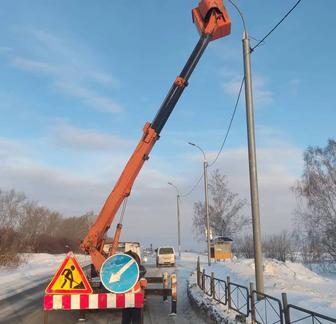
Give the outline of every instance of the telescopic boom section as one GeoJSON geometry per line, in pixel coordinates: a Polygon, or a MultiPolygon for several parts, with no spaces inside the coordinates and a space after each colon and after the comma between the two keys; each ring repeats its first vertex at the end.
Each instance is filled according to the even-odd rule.
{"type": "MultiPolygon", "coordinates": [[[[146,123],[143,130],[143,135],[133,154],[130,158],[97,218],[81,245],[81,249],[90,255],[96,270],[99,271],[107,256],[103,251],[104,239],[105,235],[114,219],[116,214],[124,199],[130,194],[133,184],[145,161],[149,158],[149,154],[155,143],[158,139],[161,131],[188,83],[189,78],[210,41],[230,34],[231,21],[221,0],[202,0],[197,8],[192,10],[193,20],[201,35],[199,40],[182,71],[180,75],[176,78],[152,123],[146,123]]],[[[114,253],[118,244],[121,229],[121,224],[118,224],[112,248],[114,253]]]]}

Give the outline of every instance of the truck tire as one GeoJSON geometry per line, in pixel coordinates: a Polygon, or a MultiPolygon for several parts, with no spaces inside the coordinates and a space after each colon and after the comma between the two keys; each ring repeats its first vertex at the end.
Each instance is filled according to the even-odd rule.
{"type": "Polygon", "coordinates": [[[122,310],[122,324],[143,324],[143,308],[127,308],[122,310]]]}

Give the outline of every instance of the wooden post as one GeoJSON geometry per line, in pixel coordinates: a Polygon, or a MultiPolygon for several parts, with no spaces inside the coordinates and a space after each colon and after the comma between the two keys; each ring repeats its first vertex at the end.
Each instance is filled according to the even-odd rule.
{"type": "Polygon", "coordinates": [[[251,312],[251,320],[252,324],[255,324],[256,322],[256,315],[255,300],[253,292],[254,290],[254,285],[251,281],[250,286],[250,296],[251,312]]]}
{"type": "Polygon", "coordinates": [[[215,289],[214,276],[214,272],[211,272],[211,275],[210,288],[211,295],[214,299],[215,297],[215,289]]]}
{"type": "Polygon", "coordinates": [[[288,304],[287,293],[282,293],[283,310],[285,321],[286,324],[290,324],[290,315],[288,307],[287,308],[288,304]]]}
{"type": "Polygon", "coordinates": [[[231,298],[230,283],[230,276],[227,276],[227,289],[228,305],[229,310],[231,307],[231,298]]]}

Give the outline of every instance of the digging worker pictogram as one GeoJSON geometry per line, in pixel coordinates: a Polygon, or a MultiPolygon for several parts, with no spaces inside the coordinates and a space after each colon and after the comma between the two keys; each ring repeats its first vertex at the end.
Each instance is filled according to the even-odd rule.
{"type": "Polygon", "coordinates": [[[76,282],[73,277],[73,271],[75,270],[75,266],[73,265],[69,268],[64,269],[61,275],[64,276],[64,281],[61,287],[62,289],[69,281],[70,288],[73,288],[73,283],[77,284],[79,286],[82,284],[77,282],[76,282]]]}

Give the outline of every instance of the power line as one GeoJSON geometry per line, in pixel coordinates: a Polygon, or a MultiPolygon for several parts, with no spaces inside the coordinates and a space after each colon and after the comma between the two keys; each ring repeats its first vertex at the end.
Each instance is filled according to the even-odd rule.
{"type": "MultiPolygon", "coordinates": [[[[234,119],[237,108],[240,98],[244,82],[244,78],[243,77],[238,95],[231,119],[224,139],[219,151],[216,157],[213,162],[210,163],[209,166],[210,167],[215,164],[219,157],[222,151],[229,134],[233,120],[234,119]]],[[[260,41],[252,48],[251,47],[251,52],[252,52],[264,42],[266,38],[268,38],[275,30],[291,13],[298,5],[302,0],[298,0],[296,3],[286,14],[260,41]]],[[[244,28],[245,31],[246,29],[245,21],[241,12],[237,6],[233,1],[229,0],[233,6],[237,9],[239,14],[242,19],[244,28]]]]}
{"type": "MultiPolygon", "coordinates": [[[[243,77],[240,87],[235,105],[229,125],[225,136],[219,151],[217,154],[216,158],[208,165],[210,167],[214,165],[218,159],[223,149],[229,134],[236,113],[242,90],[244,82],[244,78],[243,77]]],[[[285,15],[259,42],[253,47],[250,49],[251,53],[265,41],[265,39],[269,37],[279,26],[292,12],[299,4],[302,0],[298,0],[295,4],[285,15]]],[[[182,197],[186,197],[190,195],[196,188],[200,182],[203,177],[203,173],[201,176],[192,188],[191,190],[184,194],[180,196],[182,197]]],[[[243,23],[244,30],[246,30],[246,27],[244,19],[242,14],[238,7],[233,1],[229,0],[232,5],[237,9],[243,23]]]]}
{"type": "Polygon", "coordinates": [[[242,91],[243,86],[244,82],[244,77],[241,82],[240,88],[238,94],[234,109],[232,115],[226,134],[222,143],[219,151],[216,157],[208,166],[210,167],[215,164],[221,153],[228,137],[229,133],[231,129],[232,124],[237,110],[238,105],[242,91]]]}
{"type": "Polygon", "coordinates": [[[252,53],[267,37],[268,37],[272,34],[279,25],[285,20],[298,5],[302,0],[298,0],[296,3],[286,14],[269,32],[253,47],[250,49],[252,53]]]}
{"type": "Polygon", "coordinates": [[[194,185],[191,190],[190,190],[186,193],[181,195],[181,197],[186,197],[190,195],[196,188],[202,179],[203,177],[203,172],[201,176],[196,183],[194,185]]]}

